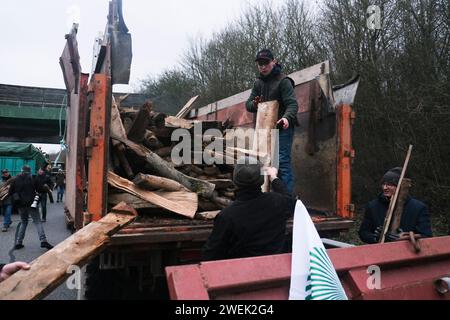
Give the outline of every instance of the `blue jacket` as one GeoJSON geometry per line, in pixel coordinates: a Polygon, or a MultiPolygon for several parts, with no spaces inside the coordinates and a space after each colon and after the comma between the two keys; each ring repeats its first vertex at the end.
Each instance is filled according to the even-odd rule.
{"type": "MultiPolygon", "coordinates": [[[[432,237],[431,221],[427,206],[420,201],[409,196],[406,200],[400,224],[400,228],[405,232],[413,231],[426,237],[432,237]]],[[[374,233],[378,226],[383,226],[385,217],[389,206],[389,201],[381,192],[377,199],[372,200],[366,205],[364,218],[360,227],[359,234],[361,240],[366,243],[377,243],[374,233]]]]}

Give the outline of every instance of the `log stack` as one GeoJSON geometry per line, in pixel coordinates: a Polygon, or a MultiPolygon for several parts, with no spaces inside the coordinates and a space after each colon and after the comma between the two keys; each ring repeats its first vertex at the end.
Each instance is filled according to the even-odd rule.
{"type": "MultiPolygon", "coordinates": [[[[111,122],[111,158],[108,176],[109,190],[108,203],[112,206],[124,201],[136,209],[162,209],[186,217],[197,219],[212,219],[219,210],[229,205],[234,199],[235,186],[232,181],[233,164],[207,165],[203,160],[197,164],[193,164],[194,154],[200,151],[198,147],[194,149],[194,138],[199,139],[202,155],[207,146],[213,141],[217,143],[225,143],[225,130],[229,128],[217,121],[192,121],[183,119],[182,116],[167,116],[166,114],[154,111],[152,101],[147,101],[140,109],[126,108],[120,108],[119,103],[113,99],[111,122]],[[178,129],[182,129],[191,139],[191,159],[188,163],[173,161],[172,152],[181,141],[172,141],[172,133],[178,129]],[[202,136],[207,129],[215,129],[216,136],[202,136]],[[201,124],[202,132],[198,131],[198,126],[194,129],[195,124],[201,124]]],[[[224,147],[227,157],[235,159],[242,153],[235,150],[228,150],[224,147]]]]}

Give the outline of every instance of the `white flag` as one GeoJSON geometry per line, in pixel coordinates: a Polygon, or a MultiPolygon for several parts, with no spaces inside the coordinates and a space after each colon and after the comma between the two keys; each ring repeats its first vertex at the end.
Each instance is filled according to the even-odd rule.
{"type": "Polygon", "coordinates": [[[291,283],[289,299],[292,300],[348,300],[334,267],[328,256],[318,233],[305,207],[302,202],[298,200],[296,205],[294,217],[293,232],[291,283]]]}

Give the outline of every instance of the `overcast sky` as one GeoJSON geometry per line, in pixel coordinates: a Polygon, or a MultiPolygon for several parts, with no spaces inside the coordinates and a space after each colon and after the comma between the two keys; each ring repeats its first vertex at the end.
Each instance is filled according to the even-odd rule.
{"type": "MultiPolygon", "coordinates": [[[[64,34],[68,33],[74,20],[80,24],[77,36],[83,72],[89,73],[91,69],[94,38],[105,29],[109,0],[19,0],[9,1],[1,0],[0,5],[0,37],[1,41],[0,58],[0,83],[33,86],[65,88],[59,64],[59,58],[65,44],[64,34]]],[[[249,5],[257,3],[257,0],[157,0],[123,0],[124,19],[132,35],[133,47],[133,57],[130,86],[122,86],[115,88],[121,91],[130,92],[137,88],[140,81],[148,75],[157,75],[165,69],[173,67],[179,62],[184,51],[189,46],[189,39],[201,35],[208,38],[213,31],[217,31],[239,16],[240,12],[249,5]]],[[[284,0],[272,0],[274,6],[280,5],[284,0]]]]}
{"type": "MultiPolygon", "coordinates": [[[[56,88],[64,88],[64,83],[59,63],[59,58],[65,45],[65,34],[69,32],[73,22],[79,22],[79,27],[77,37],[83,72],[90,73],[94,40],[99,33],[103,34],[107,20],[109,0],[16,0],[12,1],[0,0],[0,83],[7,84],[56,88]]],[[[189,40],[201,36],[209,38],[214,31],[218,31],[238,17],[242,11],[250,5],[258,3],[258,0],[146,0],[123,0],[123,10],[124,18],[132,36],[133,46],[133,56],[130,85],[115,86],[114,91],[133,92],[139,87],[139,82],[149,75],[158,75],[164,70],[175,66],[181,59],[182,55],[189,45],[189,40]]],[[[54,152],[60,149],[56,146],[41,145],[46,152],[54,152]]],[[[271,0],[275,8],[285,0],[271,0]]]]}

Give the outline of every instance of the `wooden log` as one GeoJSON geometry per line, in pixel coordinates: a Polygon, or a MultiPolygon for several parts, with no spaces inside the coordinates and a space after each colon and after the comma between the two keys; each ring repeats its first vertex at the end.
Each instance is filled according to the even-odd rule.
{"type": "Polygon", "coordinates": [[[216,191],[215,191],[211,200],[213,202],[223,207],[225,207],[229,206],[232,202],[232,201],[226,198],[222,197],[220,197],[216,191]]]}
{"type": "Polygon", "coordinates": [[[211,197],[215,187],[214,184],[204,181],[199,180],[188,176],[180,172],[171,166],[157,155],[143,146],[137,144],[127,139],[122,139],[118,137],[114,137],[112,138],[117,139],[122,142],[139,157],[140,157],[147,162],[149,166],[161,176],[167,178],[174,180],[180,183],[188,189],[206,197],[211,197]]]}
{"type": "Polygon", "coordinates": [[[199,97],[199,95],[198,95],[194,97],[193,97],[188,101],[184,107],[180,109],[176,116],[178,118],[186,118],[184,117],[188,114],[195,102],[199,97]]]}
{"type": "Polygon", "coordinates": [[[151,116],[150,116],[153,106],[151,101],[146,101],[145,103],[139,111],[135,119],[134,120],[133,124],[128,133],[128,139],[135,142],[140,143],[144,138],[145,133],[150,121],[151,116]]]}
{"type": "Polygon", "coordinates": [[[154,192],[145,190],[140,188],[130,181],[121,177],[110,171],[108,173],[108,183],[112,186],[118,189],[123,190],[142,199],[150,202],[162,208],[187,217],[193,218],[198,207],[198,196],[194,192],[184,191],[179,191],[182,196],[177,202],[165,198],[154,192]]]}
{"type": "Polygon", "coordinates": [[[156,154],[162,158],[166,157],[171,156],[172,148],[172,146],[166,146],[168,147],[163,147],[154,151],[156,154]]]}
{"type": "Polygon", "coordinates": [[[176,181],[166,178],[150,175],[139,173],[133,181],[137,185],[142,188],[150,190],[157,190],[162,189],[168,191],[175,191],[186,190],[185,187],[176,181]]]}
{"type": "Polygon", "coordinates": [[[160,208],[159,207],[149,202],[128,193],[113,193],[109,192],[108,197],[108,203],[111,205],[116,205],[121,202],[125,202],[126,203],[135,209],[160,208]]]}
{"type": "MultiPolygon", "coordinates": [[[[277,122],[279,105],[277,101],[271,101],[267,102],[261,103],[258,106],[257,116],[255,129],[255,133],[253,141],[254,142],[252,150],[261,153],[265,153],[270,155],[270,156],[263,165],[267,166],[271,166],[271,159],[273,158],[272,151],[272,143],[276,143],[271,141],[272,136],[271,134],[271,130],[276,128],[276,124],[277,122]]],[[[263,192],[270,192],[270,184],[268,176],[265,176],[264,183],[261,188],[263,192]]]]}
{"type": "Polygon", "coordinates": [[[199,200],[199,209],[205,211],[214,211],[220,209],[222,209],[222,206],[220,206],[217,204],[206,199],[200,197],[199,200]]]}
{"type": "Polygon", "coordinates": [[[130,130],[133,124],[133,119],[129,117],[123,117],[123,125],[127,134],[130,130]]]}
{"type": "Polygon", "coordinates": [[[98,254],[108,243],[111,236],[130,223],[136,218],[137,214],[135,210],[124,203],[121,203],[100,220],[89,224],[53,248],[30,263],[31,267],[30,270],[20,270],[4,281],[0,285],[0,300],[27,300],[42,299],[71,275],[71,267],[76,266],[81,267],[98,254]]]}
{"type": "Polygon", "coordinates": [[[152,131],[148,130],[146,130],[146,132],[144,136],[143,143],[146,147],[152,150],[158,149],[163,147],[164,146],[161,142],[152,131]]]}
{"type": "MultiPolygon", "coordinates": [[[[124,126],[123,126],[118,107],[113,96],[113,101],[111,109],[111,125],[110,129],[112,134],[121,137],[126,138],[127,136],[124,126]]],[[[112,140],[113,149],[117,156],[121,166],[125,173],[128,178],[132,178],[134,175],[133,171],[126,157],[126,150],[125,146],[120,141],[112,140]]]]}
{"type": "MultiPolygon", "coordinates": [[[[161,208],[154,204],[140,198],[131,194],[125,192],[123,193],[109,193],[108,198],[108,202],[112,205],[116,205],[117,203],[124,202],[128,204],[132,207],[136,209],[146,209],[161,208]]],[[[158,191],[154,191],[154,193],[171,201],[176,202],[184,199],[184,192],[174,192],[158,191]]]]}
{"type": "Polygon", "coordinates": [[[412,183],[411,179],[404,178],[401,184],[397,202],[394,210],[391,224],[389,228],[390,232],[397,233],[397,230],[400,226],[400,224],[404,208],[405,203],[409,193],[409,191],[412,185],[412,183]]]}
{"type": "Polygon", "coordinates": [[[214,220],[218,213],[219,215],[220,211],[221,210],[217,210],[213,211],[209,211],[201,212],[196,213],[195,218],[195,219],[204,220],[214,220]]]}
{"type": "Polygon", "coordinates": [[[165,119],[167,116],[167,115],[163,113],[157,112],[152,111],[150,114],[150,126],[156,128],[161,129],[165,127],[165,119]]]}
{"type": "Polygon", "coordinates": [[[211,176],[215,176],[221,173],[218,167],[214,166],[206,166],[203,170],[206,175],[211,176]]]}
{"type": "Polygon", "coordinates": [[[193,128],[193,127],[196,122],[198,123],[200,121],[191,121],[171,116],[169,116],[165,118],[165,126],[171,128],[176,128],[189,129],[193,128]]]}
{"type": "Polygon", "coordinates": [[[234,187],[234,184],[232,180],[230,179],[210,179],[207,181],[215,185],[215,189],[218,190],[222,189],[226,189],[230,187],[234,187]]]}

